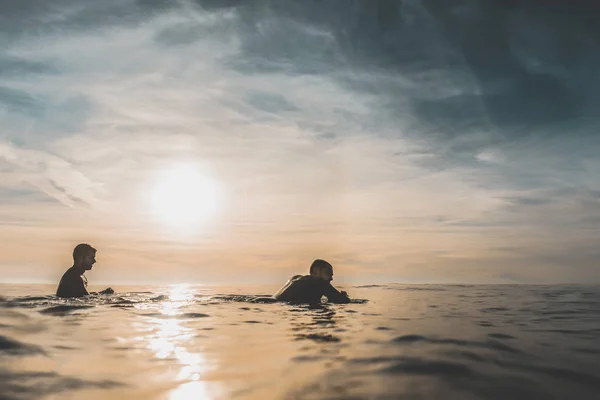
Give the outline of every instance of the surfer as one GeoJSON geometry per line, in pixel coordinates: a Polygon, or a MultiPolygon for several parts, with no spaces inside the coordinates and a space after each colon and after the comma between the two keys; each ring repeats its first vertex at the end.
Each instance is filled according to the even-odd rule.
{"type": "Polygon", "coordinates": [[[321,302],[321,296],[327,297],[328,302],[335,303],[349,303],[350,299],[345,291],[339,291],[332,286],[331,282],[333,278],[333,268],[331,264],[321,259],[317,259],[312,264],[310,268],[309,275],[298,275],[294,276],[276,293],[273,296],[276,300],[290,302],[315,304],[321,302]]]}
{"type": "Polygon", "coordinates": [[[95,257],[97,250],[88,244],[83,243],[77,245],[73,251],[73,256],[74,262],[73,266],[64,273],[57,288],[56,296],[65,298],[80,297],[92,294],[111,294],[115,292],[112,288],[108,288],[100,292],[95,292],[89,293],[87,290],[87,279],[84,275],[85,271],[91,270],[94,263],[96,262],[95,257]]]}

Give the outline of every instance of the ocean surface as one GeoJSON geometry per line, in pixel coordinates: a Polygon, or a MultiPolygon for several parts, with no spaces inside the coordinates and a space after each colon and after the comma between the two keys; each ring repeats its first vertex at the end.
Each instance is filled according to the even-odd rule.
{"type": "Polygon", "coordinates": [[[214,287],[181,285],[160,287],[114,287],[116,294],[85,299],[63,300],[53,297],[54,285],[0,285],[0,400],[57,399],[517,399],[600,399],[600,287],[586,286],[456,285],[390,285],[338,286],[360,301],[344,305],[321,305],[317,307],[251,302],[251,295],[272,294],[279,286],[214,287]]]}

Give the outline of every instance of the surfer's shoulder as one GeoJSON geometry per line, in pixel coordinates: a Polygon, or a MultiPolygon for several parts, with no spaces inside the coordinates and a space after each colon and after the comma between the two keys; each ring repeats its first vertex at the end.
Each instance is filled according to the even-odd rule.
{"type": "Polygon", "coordinates": [[[288,286],[296,283],[305,281],[309,275],[294,275],[287,281],[286,285],[288,285],[288,286]]]}

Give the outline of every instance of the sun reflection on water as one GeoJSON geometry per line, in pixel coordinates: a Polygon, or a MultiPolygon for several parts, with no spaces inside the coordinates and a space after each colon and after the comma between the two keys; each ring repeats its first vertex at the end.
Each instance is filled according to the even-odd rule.
{"type": "Polygon", "coordinates": [[[189,284],[179,284],[172,286],[169,295],[169,299],[173,302],[182,302],[189,301],[193,298],[194,294],[189,284]]]}
{"type": "Polygon", "coordinates": [[[174,362],[181,367],[178,372],[173,378],[175,382],[180,383],[178,387],[171,391],[168,396],[169,400],[198,399],[209,399],[206,382],[202,381],[203,376],[211,368],[204,354],[190,350],[190,346],[194,346],[193,339],[196,332],[191,328],[182,324],[182,320],[176,317],[183,314],[182,308],[191,304],[194,296],[193,290],[187,285],[173,285],[170,290],[167,300],[161,303],[159,310],[162,317],[152,319],[155,328],[150,336],[146,338],[149,348],[157,358],[174,362]]]}
{"type": "Polygon", "coordinates": [[[211,399],[211,397],[204,382],[190,382],[183,384],[178,387],[169,393],[169,400],[189,400],[196,399],[200,400],[205,399],[211,399]]]}

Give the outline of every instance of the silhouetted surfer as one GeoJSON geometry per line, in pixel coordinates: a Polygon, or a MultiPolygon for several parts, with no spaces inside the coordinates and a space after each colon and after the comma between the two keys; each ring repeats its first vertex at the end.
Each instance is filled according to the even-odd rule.
{"type": "Polygon", "coordinates": [[[345,291],[340,292],[331,285],[333,277],[333,266],[326,261],[317,258],[312,264],[310,268],[310,275],[297,275],[293,277],[276,293],[273,296],[276,300],[299,303],[308,303],[313,304],[321,302],[321,297],[325,295],[330,303],[349,303],[350,299],[345,291]]]}
{"type": "MultiPolygon", "coordinates": [[[[83,272],[90,270],[95,262],[96,249],[88,244],[79,244],[74,249],[73,253],[74,265],[65,272],[62,277],[59,284],[56,295],[59,297],[71,298],[72,297],[82,297],[90,294],[87,290],[87,280],[83,272]]],[[[110,294],[114,293],[114,289],[108,288],[97,294],[110,294]]]]}

